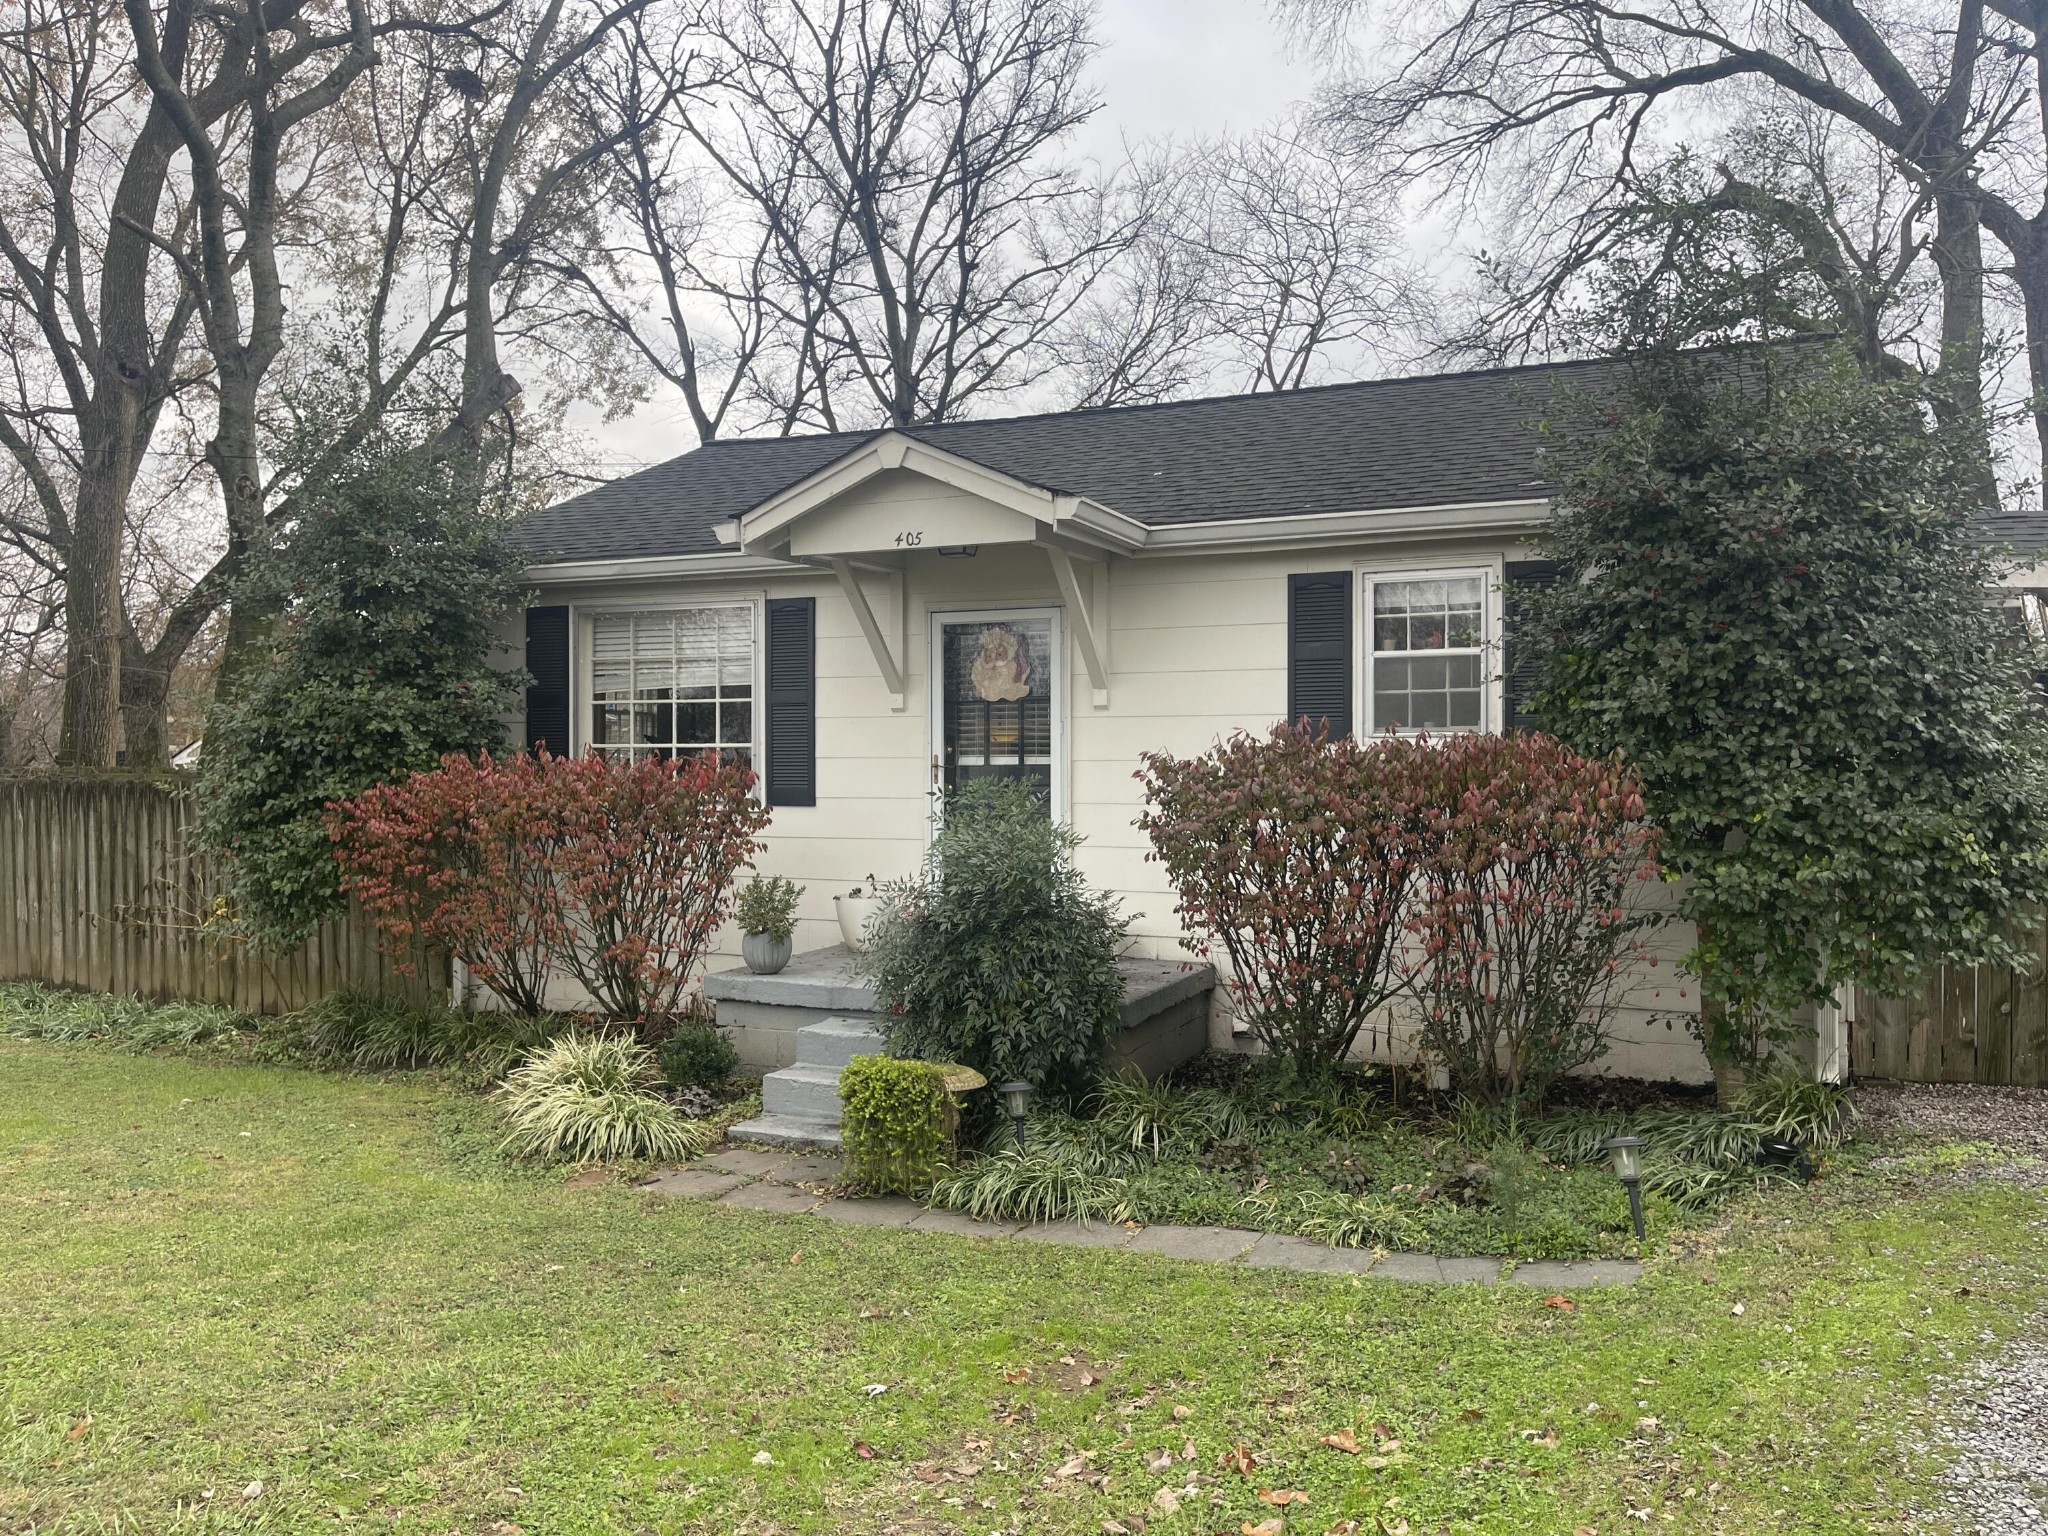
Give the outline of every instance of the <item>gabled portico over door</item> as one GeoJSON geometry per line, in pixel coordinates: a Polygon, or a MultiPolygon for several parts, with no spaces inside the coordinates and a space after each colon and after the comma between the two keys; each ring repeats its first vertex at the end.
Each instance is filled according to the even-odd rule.
{"type": "Polygon", "coordinates": [[[933,792],[948,793],[977,778],[1017,778],[1038,787],[1055,819],[1068,816],[1066,645],[1062,611],[1047,606],[932,612],[930,626],[930,718],[933,792]]]}

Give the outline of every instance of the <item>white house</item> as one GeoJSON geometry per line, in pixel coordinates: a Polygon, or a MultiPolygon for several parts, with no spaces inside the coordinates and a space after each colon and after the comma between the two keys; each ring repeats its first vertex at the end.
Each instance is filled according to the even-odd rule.
{"type": "MultiPolygon", "coordinates": [[[[1531,424],[1558,386],[1598,389],[1613,365],[1594,362],[1340,385],[1310,390],[817,436],[716,442],[548,509],[521,526],[539,599],[526,616],[526,743],[568,753],[717,749],[751,756],[775,813],[761,867],[804,885],[798,951],[837,943],[832,896],[913,869],[925,849],[934,791],[981,773],[1023,775],[1046,785],[1054,809],[1084,836],[1083,872],[1125,897],[1139,954],[1181,955],[1172,897],[1135,827],[1137,756],[1147,748],[1194,754],[1239,727],[1261,732],[1283,717],[1328,718],[1334,729],[1498,730],[1520,724],[1516,671],[1502,650],[1504,583],[1544,579],[1529,540],[1547,511],[1531,424]]],[[[1671,963],[1690,935],[1666,933],[1663,964],[1643,978],[1605,1068],[1630,1075],[1704,1077],[1706,1064],[1680,1021],[1695,1002],[1671,963]]],[[[1210,1041],[1228,1045],[1232,1023],[1218,1006],[1210,1041]]]]}

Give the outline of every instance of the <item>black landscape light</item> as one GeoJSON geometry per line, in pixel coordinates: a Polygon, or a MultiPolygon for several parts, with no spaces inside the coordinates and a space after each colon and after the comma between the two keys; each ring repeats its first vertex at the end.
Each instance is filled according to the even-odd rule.
{"type": "Polygon", "coordinates": [[[1646,1237],[1640,1190],[1643,1138],[1632,1136],[1615,1136],[1602,1141],[1601,1146],[1610,1156],[1615,1173],[1627,1190],[1634,1230],[1640,1244],[1646,1237]]]}
{"type": "Polygon", "coordinates": [[[1013,1079],[1000,1085],[997,1090],[1011,1120],[1017,1145],[1021,1151],[1026,1143],[1026,1118],[1034,1089],[1031,1083],[1018,1079],[1013,1079]]]}

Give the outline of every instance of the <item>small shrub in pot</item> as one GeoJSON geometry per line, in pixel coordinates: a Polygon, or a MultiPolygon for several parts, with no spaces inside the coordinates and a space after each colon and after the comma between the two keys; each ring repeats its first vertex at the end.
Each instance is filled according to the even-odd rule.
{"type": "Polygon", "coordinates": [[[871,926],[857,967],[873,984],[891,1050],[898,1055],[965,1064],[995,1083],[1019,1077],[1054,1095],[1086,1091],[1099,1078],[1104,1045],[1119,1030],[1122,980],[1116,963],[1127,925],[1116,899],[1090,889],[1072,861],[1079,839],[1071,828],[1051,820],[1034,787],[1018,780],[972,780],[951,798],[920,874],[885,887],[886,908],[871,926]]]}
{"type": "Polygon", "coordinates": [[[770,975],[783,969],[792,955],[795,909],[804,889],[781,876],[762,877],[757,874],[741,891],[734,913],[742,934],[742,955],[751,971],[770,975]]]}

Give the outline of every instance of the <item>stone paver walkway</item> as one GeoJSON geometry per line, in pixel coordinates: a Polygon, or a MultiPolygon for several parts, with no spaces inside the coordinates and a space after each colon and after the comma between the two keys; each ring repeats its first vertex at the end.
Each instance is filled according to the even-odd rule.
{"type": "Polygon", "coordinates": [[[832,1193],[842,1174],[838,1157],[734,1146],[683,1168],[660,1174],[641,1187],[663,1195],[709,1199],[730,1206],[785,1215],[810,1215],[841,1223],[1096,1248],[1110,1248],[1197,1261],[1380,1278],[1407,1282],[1510,1283],[1551,1291],[1634,1282],[1641,1273],[1638,1263],[1617,1260],[1521,1262],[1503,1275],[1504,1261],[1328,1247],[1295,1236],[1226,1228],[1069,1222],[980,1221],[959,1212],[929,1209],[903,1198],[848,1199],[832,1193]]]}

